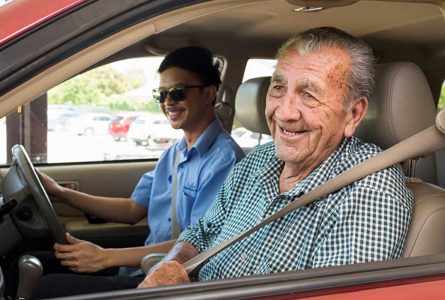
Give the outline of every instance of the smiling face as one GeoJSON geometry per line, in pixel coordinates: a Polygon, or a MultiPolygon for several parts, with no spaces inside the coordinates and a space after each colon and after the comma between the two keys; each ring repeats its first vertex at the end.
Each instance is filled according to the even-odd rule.
{"type": "MultiPolygon", "coordinates": [[[[173,128],[178,129],[183,129],[186,137],[195,140],[207,126],[214,117],[212,102],[216,94],[216,86],[210,86],[198,88],[186,88],[186,98],[181,101],[175,101],[168,95],[164,103],[160,104],[161,111],[164,113],[173,128]]],[[[168,89],[178,84],[193,85],[201,85],[199,78],[192,72],[176,67],[171,67],[160,73],[160,83],[159,88],[168,89]]]]}
{"type": "Polygon", "coordinates": [[[344,137],[348,137],[353,134],[367,107],[367,98],[359,99],[345,110],[344,103],[347,77],[351,64],[349,55],[342,50],[335,48],[328,48],[319,52],[300,55],[295,51],[286,53],[280,58],[268,91],[266,106],[266,116],[269,128],[274,139],[278,158],[288,164],[295,165],[300,169],[307,169],[307,174],[314,169],[336,149],[344,137]]]}

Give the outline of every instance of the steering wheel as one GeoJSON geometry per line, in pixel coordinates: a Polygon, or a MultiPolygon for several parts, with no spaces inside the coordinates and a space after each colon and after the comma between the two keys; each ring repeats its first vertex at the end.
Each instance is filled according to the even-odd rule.
{"type": "Polygon", "coordinates": [[[4,288],[5,284],[4,286],[4,280],[2,270],[0,266],[0,299],[3,299],[4,288]]]}
{"type": "Polygon", "coordinates": [[[45,190],[38,177],[34,167],[25,149],[22,145],[17,144],[12,147],[12,153],[23,176],[33,197],[38,210],[43,218],[45,219],[51,233],[57,242],[63,244],[68,244],[65,233],[65,229],[59,221],[56,213],[45,190]]]}

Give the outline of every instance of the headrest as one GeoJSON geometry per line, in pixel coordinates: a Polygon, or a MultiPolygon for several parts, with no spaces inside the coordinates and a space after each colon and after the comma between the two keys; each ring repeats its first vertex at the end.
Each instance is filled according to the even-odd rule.
{"type": "Polygon", "coordinates": [[[267,93],[271,77],[260,77],[256,78],[250,79],[240,85],[236,94],[235,107],[236,117],[244,127],[251,131],[266,134],[270,134],[265,115],[265,106],[267,93]]]}
{"type": "Polygon", "coordinates": [[[434,124],[436,109],[434,100],[428,83],[423,73],[419,67],[413,63],[407,62],[398,62],[377,65],[377,79],[374,94],[369,101],[368,110],[362,122],[357,129],[355,135],[367,142],[375,143],[384,149],[388,148],[409,137],[434,124]]]}

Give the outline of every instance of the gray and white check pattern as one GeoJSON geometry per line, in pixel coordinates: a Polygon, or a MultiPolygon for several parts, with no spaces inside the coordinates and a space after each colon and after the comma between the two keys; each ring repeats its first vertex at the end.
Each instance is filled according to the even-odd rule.
{"type": "MultiPolygon", "coordinates": [[[[413,195],[405,186],[403,173],[400,166],[395,166],[370,175],[352,184],[309,205],[302,207],[265,227],[213,257],[200,269],[199,280],[219,279],[327,266],[357,263],[397,258],[401,254],[413,207],[413,195]]],[[[191,243],[200,253],[234,236],[258,223],[266,217],[276,212],[293,200],[355,165],[382,151],[375,145],[364,143],[357,138],[353,137],[344,140],[338,149],[306,178],[286,193],[279,193],[278,182],[283,163],[276,158],[274,144],[270,143],[259,147],[238,164],[234,169],[205,216],[194,227],[190,227],[183,232],[178,240],[191,243]]]]}

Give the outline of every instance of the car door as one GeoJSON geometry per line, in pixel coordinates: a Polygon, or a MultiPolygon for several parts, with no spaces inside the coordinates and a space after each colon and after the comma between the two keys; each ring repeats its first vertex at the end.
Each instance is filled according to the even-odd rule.
{"type": "MultiPolygon", "coordinates": [[[[142,175],[155,167],[156,161],[137,161],[139,162],[107,163],[84,163],[68,164],[46,165],[36,165],[37,168],[51,177],[63,186],[71,188],[89,194],[113,197],[130,197],[133,189],[142,175]]],[[[144,219],[134,225],[107,222],[90,215],[86,214],[81,211],[60,203],[53,203],[55,210],[66,230],[76,237],[94,242],[105,247],[114,247],[135,246],[142,245],[149,232],[146,219],[144,219]]]]}

